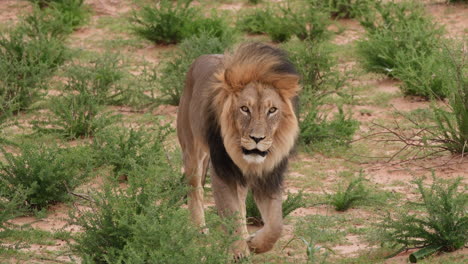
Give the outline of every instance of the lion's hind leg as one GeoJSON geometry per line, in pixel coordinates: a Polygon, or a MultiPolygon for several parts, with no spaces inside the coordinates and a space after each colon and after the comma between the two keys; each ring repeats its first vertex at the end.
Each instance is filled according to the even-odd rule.
{"type": "Polygon", "coordinates": [[[203,228],[207,224],[205,223],[204,208],[203,206],[204,202],[204,193],[203,186],[208,165],[209,161],[208,153],[203,151],[199,148],[194,148],[192,152],[184,154],[184,164],[186,177],[190,188],[188,195],[188,205],[192,220],[196,225],[203,228]]]}

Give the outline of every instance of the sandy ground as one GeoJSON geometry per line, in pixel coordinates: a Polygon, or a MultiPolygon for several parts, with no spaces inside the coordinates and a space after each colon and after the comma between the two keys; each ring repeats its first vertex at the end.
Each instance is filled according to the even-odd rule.
{"type": "MultiPolygon", "coordinates": [[[[401,163],[396,162],[388,163],[382,160],[365,162],[359,165],[364,171],[371,182],[385,187],[383,189],[411,195],[411,188],[409,184],[395,186],[395,182],[409,182],[418,176],[429,175],[432,170],[440,177],[447,179],[462,176],[467,180],[468,172],[468,157],[463,158],[444,155],[444,156],[416,161],[401,163]]],[[[360,84],[370,86],[373,92],[397,94],[386,106],[366,105],[352,106],[353,116],[361,122],[361,130],[369,129],[374,120],[392,118],[392,110],[408,111],[428,107],[427,103],[415,99],[399,96],[398,82],[385,78],[365,80],[360,84]],[[370,110],[364,114],[362,110],[370,110]]],[[[118,18],[132,10],[132,6],[123,4],[118,0],[85,0],[94,11],[89,23],[72,34],[70,43],[74,47],[102,52],[103,49],[93,44],[111,34],[106,28],[97,28],[98,21],[103,17],[118,18]]],[[[466,37],[468,22],[468,10],[467,5],[457,5],[449,6],[440,3],[430,4],[426,7],[437,21],[443,24],[451,37],[456,38],[466,37]]],[[[63,204],[59,204],[50,208],[47,217],[38,220],[34,217],[19,217],[10,222],[20,225],[29,225],[34,228],[50,231],[62,230],[79,231],[79,227],[67,225],[69,207],[63,204]]],[[[324,164],[325,172],[329,174],[324,182],[325,189],[334,184],[338,179],[335,172],[346,167],[339,164],[347,163],[345,159],[335,158],[331,164],[328,158],[319,154],[311,155],[300,153],[295,159],[299,160],[304,167],[324,164]]],[[[17,20],[19,15],[30,11],[30,6],[27,2],[14,0],[1,0],[0,9],[0,24],[13,23],[17,20]]],[[[128,54],[135,54],[154,64],[158,63],[165,52],[175,47],[158,46],[145,42],[142,47],[122,51],[128,54]]],[[[372,248],[357,235],[347,235],[345,244],[333,247],[337,254],[343,256],[355,256],[361,252],[372,248]]],[[[344,32],[333,39],[334,44],[345,45],[360,38],[364,31],[357,21],[351,20],[340,20],[339,23],[345,28],[344,32]]],[[[325,206],[314,206],[298,209],[292,213],[292,218],[321,214],[325,215],[340,214],[325,206]]],[[[301,172],[291,170],[285,184],[287,191],[295,193],[301,190],[312,193],[317,192],[314,188],[309,189],[296,186],[294,179],[305,177],[301,172]]],[[[154,115],[170,116],[173,121],[178,107],[168,106],[161,106],[153,110],[154,115]]],[[[40,252],[53,251],[66,246],[64,242],[57,240],[57,244],[53,246],[41,246],[33,245],[27,250],[40,252]]],[[[293,237],[294,225],[288,222],[285,229],[283,237],[278,244],[283,245],[293,237]]],[[[384,263],[406,263],[409,252],[404,252],[384,263]]],[[[237,3],[228,3],[221,5],[221,9],[228,10],[238,10],[245,6],[237,3]]],[[[362,209],[351,209],[347,214],[365,217],[369,213],[362,209]]],[[[282,250],[278,246],[272,254],[288,255],[292,254],[290,249],[282,250]]],[[[63,257],[58,261],[70,261],[69,257],[63,257]]],[[[460,254],[468,254],[465,248],[460,254]]],[[[207,206],[212,206],[213,202],[208,202],[207,206]]],[[[99,184],[92,186],[97,188],[99,184]]]]}

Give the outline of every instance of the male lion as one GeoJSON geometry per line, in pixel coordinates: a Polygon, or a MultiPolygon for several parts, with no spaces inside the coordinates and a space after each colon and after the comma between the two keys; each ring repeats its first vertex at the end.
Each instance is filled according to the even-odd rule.
{"type": "Polygon", "coordinates": [[[185,173],[192,188],[189,194],[189,208],[193,221],[202,228],[205,224],[203,205],[203,186],[208,165],[211,164],[212,187],[217,209],[222,216],[236,214],[240,216],[238,232],[245,240],[237,241],[233,247],[235,258],[241,258],[252,252],[260,253],[270,250],[281,235],[282,227],[282,189],[283,175],[287,167],[288,157],[295,143],[299,128],[294,106],[300,87],[298,83],[299,77],[294,67],[283,51],[268,45],[259,43],[242,44],[233,54],[217,55],[204,55],[195,60],[187,74],[185,88],[182,95],[178,112],[177,125],[178,138],[182,148],[185,173]],[[264,223],[264,227],[253,235],[249,236],[246,225],[245,201],[248,188],[252,191],[264,223]]]}

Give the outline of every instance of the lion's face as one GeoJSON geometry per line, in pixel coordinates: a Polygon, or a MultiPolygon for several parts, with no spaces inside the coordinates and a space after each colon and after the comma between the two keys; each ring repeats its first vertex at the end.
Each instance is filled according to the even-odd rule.
{"type": "Polygon", "coordinates": [[[238,96],[237,105],[237,110],[235,114],[236,125],[240,135],[240,145],[243,155],[243,159],[249,163],[262,163],[267,157],[271,148],[274,143],[274,136],[282,117],[282,110],[286,107],[280,96],[273,87],[257,83],[249,83],[238,96]]]}

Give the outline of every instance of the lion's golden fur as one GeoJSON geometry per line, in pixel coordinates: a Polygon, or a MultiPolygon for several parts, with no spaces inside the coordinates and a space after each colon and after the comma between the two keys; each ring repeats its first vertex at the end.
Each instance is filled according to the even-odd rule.
{"type": "Polygon", "coordinates": [[[177,134],[183,151],[184,167],[188,182],[192,187],[188,195],[189,208],[193,221],[202,228],[205,224],[203,200],[203,183],[209,164],[214,169],[211,174],[213,194],[217,208],[221,215],[239,213],[241,217],[236,232],[245,239],[234,243],[233,250],[235,257],[247,256],[250,251],[259,253],[270,250],[281,235],[282,225],[282,199],[281,190],[284,173],[287,167],[287,161],[298,134],[298,123],[293,102],[300,89],[298,74],[283,52],[266,44],[256,43],[249,43],[240,46],[233,52],[222,55],[204,55],[195,60],[187,74],[186,83],[180,102],[177,118],[177,134]],[[249,187],[253,192],[256,203],[264,219],[265,226],[253,235],[249,235],[245,221],[245,200],[249,187]],[[252,156],[249,151],[255,152],[252,156]]]}
{"type": "Polygon", "coordinates": [[[211,84],[212,88],[206,96],[212,100],[211,108],[215,111],[221,130],[227,152],[243,172],[250,175],[261,175],[265,172],[271,171],[283,158],[289,154],[294,145],[298,132],[298,123],[293,104],[291,99],[296,96],[300,90],[299,79],[299,75],[288,72],[283,72],[279,70],[285,62],[285,54],[274,52],[266,47],[260,47],[255,43],[250,43],[239,46],[233,53],[225,53],[222,68],[215,75],[215,81],[211,84]],[[242,154],[239,147],[239,133],[235,129],[233,114],[236,103],[237,95],[247,84],[256,82],[273,86],[283,100],[283,102],[286,106],[282,116],[281,124],[276,132],[273,145],[267,158],[263,164],[249,164],[242,158],[242,154]]]}

